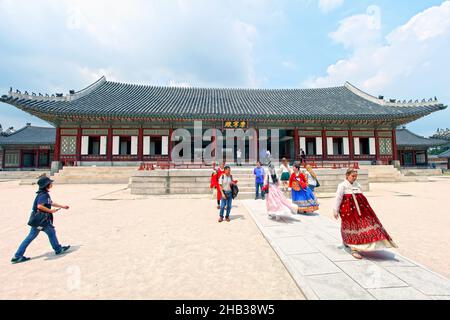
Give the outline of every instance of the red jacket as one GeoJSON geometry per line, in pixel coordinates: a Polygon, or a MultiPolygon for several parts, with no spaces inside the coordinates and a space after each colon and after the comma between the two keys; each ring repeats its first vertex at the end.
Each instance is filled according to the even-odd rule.
{"type": "Polygon", "coordinates": [[[210,188],[218,188],[218,182],[220,177],[223,173],[223,171],[219,168],[216,170],[215,170],[211,176],[210,188]]]}
{"type": "Polygon", "coordinates": [[[295,173],[292,173],[289,182],[289,187],[294,189],[295,191],[295,186],[298,185],[299,185],[301,189],[306,189],[308,185],[307,179],[305,175],[303,173],[299,173],[297,176],[295,173]]]}

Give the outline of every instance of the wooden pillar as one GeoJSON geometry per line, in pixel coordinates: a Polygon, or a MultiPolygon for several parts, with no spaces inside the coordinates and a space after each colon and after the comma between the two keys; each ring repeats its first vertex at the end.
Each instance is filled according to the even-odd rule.
{"type": "Polygon", "coordinates": [[[22,168],[23,166],[23,151],[21,148],[19,151],[19,168],[22,168]]]}
{"type": "MultiPolygon", "coordinates": [[[[299,134],[297,126],[294,130],[294,156],[293,158],[294,162],[297,160],[300,153],[299,138],[299,134]]],[[[306,153],[306,150],[305,151],[306,153]]]]}
{"type": "Polygon", "coordinates": [[[0,163],[0,168],[5,168],[5,159],[6,151],[4,148],[2,151],[2,161],[0,163]]]}
{"type": "Polygon", "coordinates": [[[55,144],[53,157],[53,161],[60,161],[61,135],[61,128],[57,126],[56,131],[55,144]]]}
{"type": "Polygon", "coordinates": [[[214,157],[211,153],[212,159],[212,160],[214,163],[214,168],[216,167],[217,163],[217,143],[216,141],[217,137],[216,126],[214,126],[213,129],[213,133],[211,138],[212,140],[212,147],[214,151],[214,157]]]}
{"type": "Polygon", "coordinates": [[[412,152],[412,160],[413,166],[416,166],[416,152],[414,149],[412,152]]]}
{"type": "MultiPolygon", "coordinates": [[[[77,129],[77,142],[76,147],[76,158],[77,162],[81,161],[81,145],[82,133],[82,129],[83,128],[79,127],[77,129]]],[[[79,165],[78,163],[77,165],[79,165]]]]}
{"type": "Polygon", "coordinates": [[[138,161],[143,161],[143,136],[144,132],[142,127],[139,128],[138,137],[138,161]]]}
{"type": "Polygon", "coordinates": [[[348,131],[349,149],[349,160],[352,161],[354,160],[354,144],[353,133],[351,129],[348,131]]]}
{"type": "Polygon", "coordinates": [[[169,145],[168,152],[169,152],[168,157],[169,157],[169,161],[172,162],[172,155],[173,145],[174,147],[173,142],[174,142],[172,138],[173,131],[174,131],[172,127],[169,130],[169,138],[168,136],[169,142],[168,140],[169,145]]]}
{"type": "Polygon", "coordinates": [[[394,161],[398,160],[398,153],[396,137],[396,131],[395,127],[392,131],[392,143],[393,155],[393,159],[394,161]]]}
{"type": "Polygon", "coordinates": [[[108,129],[107,144],[107,151],[106,155],[107,161],[112,161],[112,153],[113,135],[113,130],[110,126],[108,129]]]}
{"type": "Polygon", "coordinates": [[[255,127],[256,133],[256,139],[257,139],[256,143],[257,161],[261,161],[260,157],[260,153],[259,138],[259,128],[255,127]]]}
{"type": "Polygon", "coordinates": [[[375,146],[376,160],[377,162],[380,161],[380,146],[379,141],[378,130],[375,129],[374,131],[375,135],[375,146]]]}
{"type": "Polygon", "coordinates": [[[39,160],[40,150],[38,149],[36,149],[35,160],[35,168],[38,168],[39,166],[39,160]]]}
{"type": "Polygon", "coordinates": [[[328,158],[327,141],[326,131],[324,128],[322,131],[322,161],[327,160],[328,158]]]}

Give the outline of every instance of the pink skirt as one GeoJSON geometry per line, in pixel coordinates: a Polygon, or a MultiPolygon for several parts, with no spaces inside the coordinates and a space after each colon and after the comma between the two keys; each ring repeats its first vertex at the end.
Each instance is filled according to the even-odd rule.
{"type": "Polygon", "coordinates": [[[270,215],[279,215],[287,212],[291,213],[294,212],[296,213],[299,207],[286,198],[283,193],[280,189],[278,185],[269,184],[269,192],[266,196],[266,201],[267,213],[270,215]]]}

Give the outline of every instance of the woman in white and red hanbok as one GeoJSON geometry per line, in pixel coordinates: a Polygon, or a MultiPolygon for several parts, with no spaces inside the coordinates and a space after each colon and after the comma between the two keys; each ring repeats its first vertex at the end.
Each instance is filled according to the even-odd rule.
{"type": "Polygon", "coordinates": [[[336,219],[341,218],[341,232],[344,245],[351,248],[353,256],[358,259],[362,258],[358,251],[371,251],[380,249],[397,247],[390,236],[384,228],[362,192],[360,184],[356,182],[357,176],[357,171],[353,169],[348,169],[346,175],[346,180],[338,185],[335,202],[334,211],[334,215],[336,219]]]}
{"type": "Polygon", "coordinates": [[[280,179],[277,175],[274,167],[270,162],[269,169],[265,177],[264,185],[263,189],[266,194],[266,203],[267,213],[269,217],[279,220],[280,216],[291,213],[297,213],[299,207],[286,198],[284,194],[280,188],[280,179]]]}

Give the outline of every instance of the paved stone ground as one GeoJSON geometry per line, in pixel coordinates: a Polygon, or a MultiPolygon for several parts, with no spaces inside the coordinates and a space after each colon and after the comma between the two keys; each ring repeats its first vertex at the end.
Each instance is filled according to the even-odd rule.
{"type": "Polygon", "coordinates": [[[268,218],[264,201],[240,200],[249,212],[262,233],[286,267],[303,292],[307,299],[345,299],[370,300],[374,299],[387,300],[392,299],[397,300],[404,299],[409,300],[450,299],[450,280],[390,250],[366,253],[363,260],[355,260],[342,244],[339,224],[329,218],[318,215],[287,215],[278,221],[268,218]]]}

